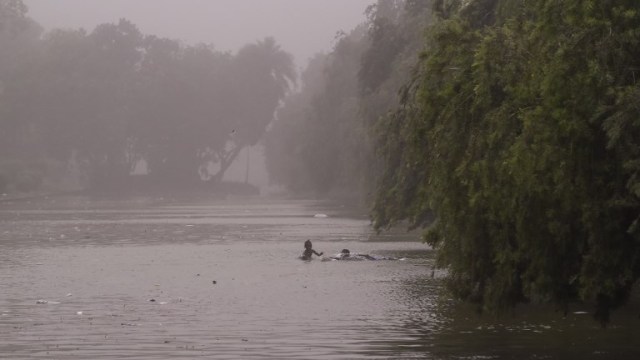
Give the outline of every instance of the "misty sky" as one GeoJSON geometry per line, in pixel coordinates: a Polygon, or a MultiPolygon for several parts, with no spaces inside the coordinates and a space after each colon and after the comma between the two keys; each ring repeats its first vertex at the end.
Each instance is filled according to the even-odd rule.
{"type": "Polygon", "coordinates": [[[84,28],[90,31],[98,24],[116,22],[121,18],[126,18],[138,26],[142,33],[183,40],[191,44],[202,42],[213,44],[217,50],[235,51],[241,46],[273,35],[283,49],[291,53],[299,66],[304,66],[313,54],[331,49],[336,34],[340,29],[347,32],[365,20],[364,9],[375,0],[24,0],[29,7],[29,15],[48,30],[55,28],[84,28]]]}

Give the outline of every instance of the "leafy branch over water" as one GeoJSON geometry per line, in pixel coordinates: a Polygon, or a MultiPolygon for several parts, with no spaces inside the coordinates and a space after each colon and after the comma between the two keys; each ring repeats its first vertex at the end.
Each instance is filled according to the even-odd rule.
{"type": "Polygon", "coordinates": [[[381,229],[406,219],[415,227],[427,226],[431,210],[438,218],[425,235],[426,242],[438,248],[440,265],[449,268],[450,286],[460,298],[476,302],[484,309],[497,310],[512,307],[523,301],[552,301],[566,309],[572,301],[595,301],[595,318],[606,324],[611,311],[626,302],[640,274],[639,194],[640,146],[640,94],[637,80],[640,67],[640,4],[634,1],[477,1],[436,1],[433,6],[441,18],[427,30],[427,49],[419,61],[419,70],[400,109],[386,119],[383,126],[385,137],[380,140],[385,165],[374,207],[375,224],[381,229]]]}

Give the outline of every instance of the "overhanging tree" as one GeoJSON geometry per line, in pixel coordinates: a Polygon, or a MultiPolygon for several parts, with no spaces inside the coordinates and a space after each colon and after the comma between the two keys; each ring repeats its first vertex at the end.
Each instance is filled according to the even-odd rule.
{"type": "Polygon", "coordinates": [[[381,141],[387,164],[375,208],[377,226],[384,227],[406,218],[415,226],[427,226],[431,209],[438,219],[426,235],[427,241],[439,249],[440,264],[448,268],[451,287],[462,298],[478,302],[485,309],[503,309],[524,301],[552,301],[565,309],[573,300],[594,301],[596,318],[606,323],[611,311],[625,302],[640,274],[640,237],[637,226],[640,207],[638,188],[638,88],[637,81],[640,4],[633,1],[475,1],[439,1],[437,9],[443,17],[429,32],[429,43],[418,75],[403,108],[386,122],[390,141],[381,141]]]}

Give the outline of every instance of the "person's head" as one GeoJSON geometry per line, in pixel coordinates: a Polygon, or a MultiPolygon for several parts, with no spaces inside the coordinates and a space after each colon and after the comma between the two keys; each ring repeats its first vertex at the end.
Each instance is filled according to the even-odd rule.
{"type": "Polygon", "coordinates": [[[304,245],[305,249],[309,249],[312,248],[312,243],[309,239],[305,241],[304,245]]]}
{"type": "Polygon", "coordinates": [[[344,256],[348,256],[350,255],[350,251],[347,249],[342,249],[341,253],[343,257],[344,256]]]}

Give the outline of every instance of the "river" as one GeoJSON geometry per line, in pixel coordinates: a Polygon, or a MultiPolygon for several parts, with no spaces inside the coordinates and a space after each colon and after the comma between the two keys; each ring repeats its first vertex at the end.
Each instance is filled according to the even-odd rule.
{"type": "Polygon", "coordinates": [[[141,198],[113,200],[77,196],[0,201],[0,359],[358,359],[640,359],[639,309],[631,308],[615,313],[611,326],[603,330],[583,309],[575,306],[567,315],[549,309],[529,306],[498,318],[476,314],[469,306],[452,301],[443,288],[444,273],[432,270],[435,252],[404,231],[375,235],[365,214],[337,204],[302,200],[279,200],[259,198],[200,199],[141,198]],[[330,255],[348,247],[351,251],[400,258],[404,260],[360,261],[299,261],[305,239],[311,239],[316,250],[330,255]]]}

